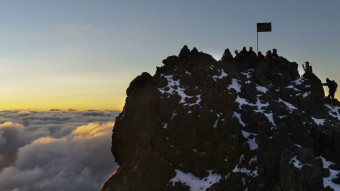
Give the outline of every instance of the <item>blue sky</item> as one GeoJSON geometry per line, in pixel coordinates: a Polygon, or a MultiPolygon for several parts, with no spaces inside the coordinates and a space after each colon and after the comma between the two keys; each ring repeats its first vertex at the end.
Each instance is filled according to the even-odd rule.
{"type": "Polygon", "coordinates": [[[164,58],[178,53],[185,43],[191,48],[196,47],[201,51],[211,54],[218,60],[226,47],[233,50],[251,46],[256,48],[256,22],[272,22],[272,33],[259,33],[259,49],[263,52],[276,47],[279,54],[299,64],[309,61],[315,72],[323,81],[327,77],[340,82],[339,70],[340,28],[340,2],[334,0],[326,1],[272,1],[266,0],[256,1],[209,1],[197,0],[151,1],[67,0],[38,0],[26,1],[13,0],[0,2],[0,63],[1,67],[0,74],[0,109],[47,109],[51,108],[102,109],[121,109],[125,99],[125,91],[132,79],[144,71],[153,74],[164,58]]]}

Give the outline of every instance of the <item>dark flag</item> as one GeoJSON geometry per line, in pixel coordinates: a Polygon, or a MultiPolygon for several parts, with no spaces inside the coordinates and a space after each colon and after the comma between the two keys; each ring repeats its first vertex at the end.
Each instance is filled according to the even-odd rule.
{"type": "Polygon", "coordinates": [[[270,22],[268,23],[257,23],[257,32],[271,32],[271,23],[270,22]]]}

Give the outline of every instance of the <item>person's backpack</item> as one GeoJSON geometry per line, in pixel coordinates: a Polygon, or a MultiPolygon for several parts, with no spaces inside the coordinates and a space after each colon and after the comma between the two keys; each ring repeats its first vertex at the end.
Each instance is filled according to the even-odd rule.
{"type": "Polygon", "coordinates": [[[330,85],[332,89],[336,90],[338,85],[337,84],[334,80],[331,80],[331,81],[330,85]]]}

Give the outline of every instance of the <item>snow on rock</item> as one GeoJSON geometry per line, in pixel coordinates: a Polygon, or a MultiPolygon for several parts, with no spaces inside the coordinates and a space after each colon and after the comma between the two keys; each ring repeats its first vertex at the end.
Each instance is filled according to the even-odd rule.
{"type": "Polygon", "coordinates": [[[189,106],[200,105],[201,101],[201,95],[191,96],[187,95],[185,92],[185,88],[181,87],[180,83],[180,79],[176,80],[173,79],[173,75],[167,75],[162,77],[164,77],[167,81],[168,82],[167,86],[166,86],[162,88],[158,88],[161,94],[167,93],[171,95],[176,94],[180,96],[181,98],[180,102],[179,103],[184,105],[185,106],[189,106]],[[196,102],[192,103],[189,103],[185,100],[187,99],[191,99],[195,97],[196,98],[196,102]]]}
{"type": "Polygon", "coordinates": [[[216,128],[221,115],[221,114],[216,113],[217,117],[216,121],[214,123],[213,128],[216,128]]]}
{"type": "Polygon", "coordinates": [[[239,104],[239,108],[241,109],[243,105],[253,105],[246,100],[247,99],[242,98],[239,96],[238,96],[235,101],[236,102],[239,104]]]}
{"type": "Polygon", "coordinates": [[[293,164],[294,167],[300,170],[305,164],[301,162],[301,161],[297,159],[297,156],[295,156],[290,160],[289,164],[293,164]]]}
{"type": "Polygon", "coordinates": [[[257,85],[256,88],[259,92],[266,93],[268,92],[268,89],[265,87],[257,85]]]}
{"type": "Polygon", "coordinates": [[[237,79],[232,79],[232,82],[228,88],[228,90],[234,89],[237,93],[240,93],[241,91],[241,85],[239,84],[237,79]]]}
{"type": "Polygon", "coordinates": [[[329,110],[329,115],[336,118],[340,120],[340,107],[338,106],[334,106],[327,104],[325,104],[326,108],[330,109],[329,110]]]}
{"type": "MultiPolygon", "coordinates": [[[[245,99],[238,96],[235,101],[239,104],[239,108],[242,109],[242,106],[245,105],[252,106],[257,108],[253,110],[256,112],[263,113],[268,120],[270,122],[271,122],[274,127],[276,127],[276,125],[274,121],[273,113],[271,112],[265,111],[269,105],[269,103],[267,102],[263,103],[259,98],[259,95],[257,98],[257,102],[254,104],[250,103],[245,99]]],[[[236,116],[234,112],[235,117],[237,117],[237,114],[236,116]]]]}
{"type": "Polygon", "coordinates": [[[297,108],[291,104],[282,100],[280,97],[278,102],[280,102],[286,105],[289,110],[297,110],[297,108]]]}
{"type": "Polygon", "coordinates": [[[241,72],[241,74],[245,75],[247,79],[250,79],[251,77],[251,75],[254,71],[254,69],[251,69],[246,72],[241,72]]]}
{"type": "Polygon", "coordinates": [[[306,92],[303,94],[303,98],[305,98],[309,96],[311,92],[306,92]]]}
{"type": "Polygon", "coordinates": [[[222,69],[221,69],[219,70],[218,70],[220,74],[219,75],[215,75],[211,77],[215,80],[214,81],[220,80],[228,76],[226,72],[222,69]]]}
{"type": "Polygon", "coordinates": [[[330,175],[328,177],[324,177],[323,179],[324,187],[326,188],[328,186],[332,188],[336,191],[340,190],[340,184],[336,184],[331,180],[337,178],[337,174],[339,174],[340,172],[340,170],[335,170],[328,168],[331,166],[329,165],[335,164],[331,162],[326,160],[324,157],[319,157],[322,159],[323,163],[323,168],[328,169],[330,171],[330,175]]]}
{"type": "Polygon", "coordinates": [[[253,105],[257,107],[258,108],[254,111],[262,113],[266,110],[263,110],[270,105],[269,104],[268,102],[264,103],[262,103],[260,99],[258,98],[260,97],[257,97],[257,101],[255,105],[253,105]]]}
{"type": "MultiPolygon", "coordinates": [[[[258,176],[258,174],[257,169],[253,170],[249,169],[245,167],[241,167],[239,164],[231,171],[234,173],[238,173],[245,174],[249,177],[254,177],[258,176]]],[[[242,155],[241,155],[240,160],[241,162],[244,156],[242,155]]]]}
{"type": "Polygon", "coordinates": [[[245,123],[243,122],[241,118],[241,114],[236,112],[234,112],[234,117],[236,117],[241,125],[244,127],[245,127],[245,123]]]}
{"type": "Polygon", "coordinates": [[[312,117],[311,117],[316,124],[320,126],[323,126],[325,121],[325,119],[319,119],[312,117]]]}
{"type": "Polygon", "coordinates": [[[255,136],[254,136],[251,138],[249,138],[251,134],[252,133],[249,133],[245,131],[242,130],[242,134],[244,138],[248,140],[247,142],[249,145],[250,150],[256,150],[258,149],[258,145],[255,140],[255,136]]]}
{"type": "Polygon", "coordinates": [[[170,183],[173,185],[178,182],[182,183],[190,187],[190,191],[204,191],[208,189],[213,185],[219,182],[221,178],[221,175],[214,173],[210,170],[206,171],[210,174],[206,177],[201,179],[195,176],[191,173],[185,173],[180,170],[176,169],[175,168],[176,176],[170,180],[170,183]]]}
{"type": "Polygon", "coordinates": [[[297,79],[292,82],[294,85],[300,85],[305,81],[304,77],[301,77],[297,79]]]}
{"type": "Polygon", "coordinates": [[[276,126],[276,125],[274,121],[273,113],[264,113],[264,114],[267,118],[269,121],[269,123],[270,121],[275,128],[276,126]]]}

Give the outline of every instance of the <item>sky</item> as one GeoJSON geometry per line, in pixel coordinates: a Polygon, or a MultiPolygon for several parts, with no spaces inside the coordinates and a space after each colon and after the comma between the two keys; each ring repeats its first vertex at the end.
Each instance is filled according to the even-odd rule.
{"type": "Polygon", "coordinates": [[[130,83],[135,77],[143,72],[155,73],[156,66],[162,66],[162,60],[171,55],[177,55],[184,44],[210,54],[218,60],[225,49],[240,50],[243,46],[256,48],[257,37],[256,22],[272,22],[272,32],[259,33],[259,50],[263,52],[274,48],[278,49],[278,54],[301,65],[308,60],[313,67],[313,71],[323,81],[328,77],[340,83],[340,76],[338,75],[340,59],[340,21],[340,2],[335,0],[324,1],[312,0],[292,1],[260,0],[256,1],[218,0],[209,1],[203,0],[175,0],[171,1],[155,0],[138,1],[124,0],[34,0],[30,1],[18,0],[0,1],[0,110],[24,109],[47,110],[54,108],[61,109],[73,108],[78,110],[99,109],[121,110],[125,102],[125,92],[130,83]]]}

